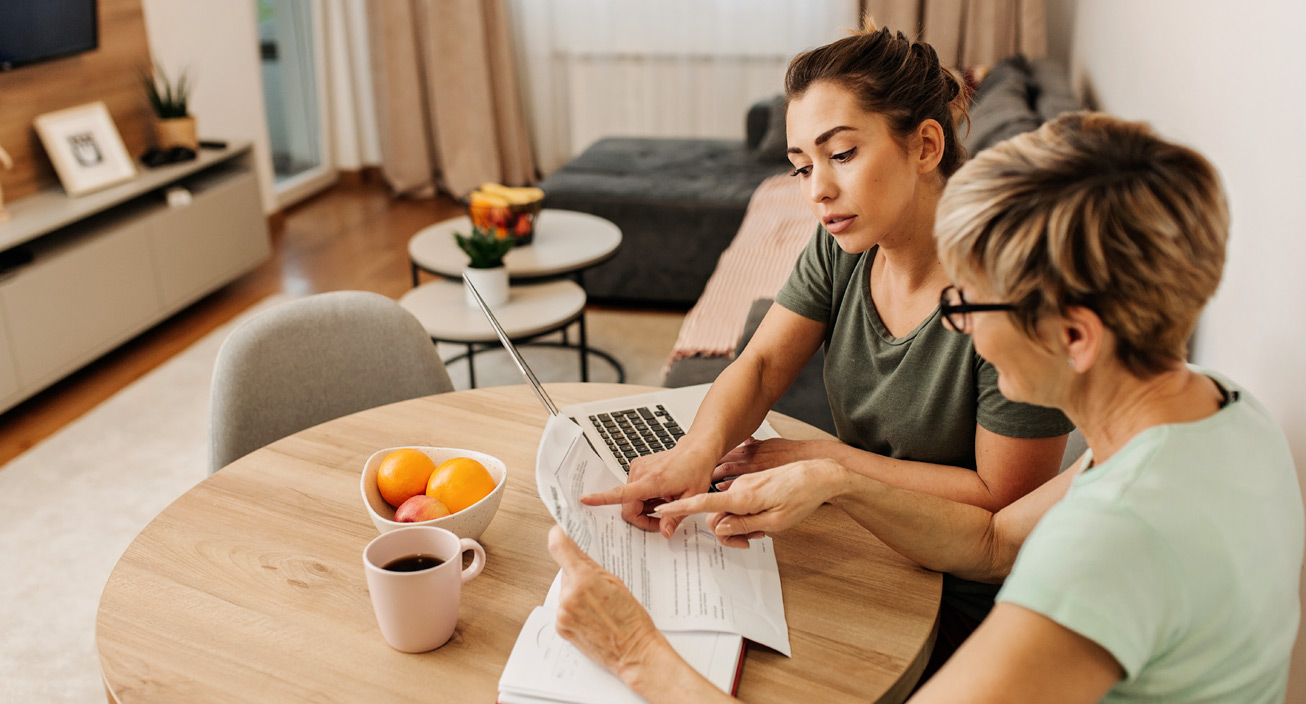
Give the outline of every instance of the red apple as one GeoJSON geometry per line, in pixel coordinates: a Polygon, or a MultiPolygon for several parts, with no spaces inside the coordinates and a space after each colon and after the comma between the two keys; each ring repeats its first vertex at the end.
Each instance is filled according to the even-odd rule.
{"type": "Polygon", "coordinates": [[[444,503],[437,499],[424,494],[420,494],[411,497],[403,502],[396,510],[394,521],[404,523],[425,521],[444,517],[450,515],[450,511],[444,503]]]}

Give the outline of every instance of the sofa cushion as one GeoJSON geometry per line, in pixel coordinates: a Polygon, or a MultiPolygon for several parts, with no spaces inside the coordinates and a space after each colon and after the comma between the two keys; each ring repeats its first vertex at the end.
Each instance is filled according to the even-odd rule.
{"type": "Polygon", "coordinates": [[[997,62],[982,81],[970,107],[971,122],[969,132],[963,140],[963,144],[971,155],[1017,134],[1035,129],[1042,123],[1033,106],[1028,63],[1023,56],[1012,56],[997,62]]]}
{"type": "Polygon", "coordinates": [[[774,98],[767,98],[756,102],[749,108],[745,118],[745,148],[751,151],[755,151],[761,142],[767,130],[774,102],[774,98]]]}
{"type": "Polygon", "coordinates": [[[615,258],[583,274],[587,292],[592,300],[689,307],[699,298],[719,256],[737,232],[754,189],[766,178],[786,168],[780,164],[760,164],[739,140],[647,138],[606,138],[600,140],[538,184],[546,193],[545,207],[591,213],[610,220],[622,230],[623,242],[615,258]]]}
{"type": "Polygon", "coordinates": [[[774,165],[759,166],[739,140],[650,138],[614,138],[602,138],[539,184],[548,197],[557,197],[562,191],[573,192],[583,191],[596,200],[619,198],[662,204],[670,200],[745,206],[753,191],[762,180],[777,171],[774,165]]]}
{"type": "Polygon", "coordinates": [[[672,351],[672,360],[698,356],[731,356],[743,330],[749,306],[757,298],[772,298],[787,279],[799,254],[816,231],[816,220],[795,181],[786,175],[776,175],[768,178],[756,189],[734,239],[721,255],[713,273],[697,302],[686,317],[672,351]]]}
{"type": "Polygon", "coordinates": [[[1041,58],[1030,61],[1030,75],[1035,109],[1041,122],[1052,120],[1064,112],[1071,112],[1082,109],[1072,90],[1067,72],[1060,64],[1050,59],[1041,58]]]}
{"type": "Polygon", "coordinates": [[[756,148],[754,154],[758,161],[764,163],[782,163],[786,165],[790,164],[787,155],[787,140],[785,114],[786,109],[784,95],[778,95],[772,101],[767,127],[756,148]]]}

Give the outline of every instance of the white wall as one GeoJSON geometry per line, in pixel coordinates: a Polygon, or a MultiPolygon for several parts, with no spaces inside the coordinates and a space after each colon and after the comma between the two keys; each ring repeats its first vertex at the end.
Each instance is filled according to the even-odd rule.
{"type": "Polygon", "coordinates": [[[261,81],[255,5],[254,0],[142,0],[152,56],[172,74],[182,69],[189,70],[194,86],[191,104],[201,138],[252,142],[265,213],[277,210],[261,81]]]}
{"type": "MultiPolygon", "coordinates": [[[[1275,415],[1289,437],[1301,481],[1306,486],[1306,306],[1306,97],[1306,44],[1300,35],[1306,26],[1306,4],[1291,0],[1266,0],[1237,3],[1219,0],[1051,0],[1050,18],[1071,16],[1069,57],[1076,83],[1090,88],[1102,109],[1126,118],[1146,120],[1164,135],[1192,146],[1207,156],[1220,171],[1230,201],[1232,225],[1224,282],[1200,323],[1194,361],[1225,372],[1249,388],[1275,415]]],[[[1306,638],[1299,635],[1288,702],[1306,702],[1306,638]]]]}

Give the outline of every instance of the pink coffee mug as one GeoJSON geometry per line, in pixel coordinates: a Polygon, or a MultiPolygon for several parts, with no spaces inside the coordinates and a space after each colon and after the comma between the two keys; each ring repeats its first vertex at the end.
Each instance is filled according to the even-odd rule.
{"type": "Polygon", "coordinates": [[[462,539],[448,530],[432,526],[410,526],[383,533],[368,544],[362,555],[367,583],[378,624],[386,642],[396,650],[413,653],[429,651],[446,644],[455,629],[462,584],[478,575],[485,565],[485,552],[480,544],[470,539],[462,539]],[[385,569],[386,565],[413,555],[433,556],[442,560],[442,564],[417,571],[400,572],[385,569]],[[462,569],[462,554],[469,550],[476,554],[467,570],[462,569]]]}

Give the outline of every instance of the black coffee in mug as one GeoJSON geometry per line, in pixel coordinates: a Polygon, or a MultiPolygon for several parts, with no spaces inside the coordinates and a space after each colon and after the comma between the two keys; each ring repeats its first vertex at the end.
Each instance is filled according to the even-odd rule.
{"type": "Polygon", "coordinates": [[[389,562],[383,566],[383,569],[396,572],[415,572],[439,566],[444,563],[444,560],[436,556],[425,554],[417,554],[398,558],[389,562]]]}

